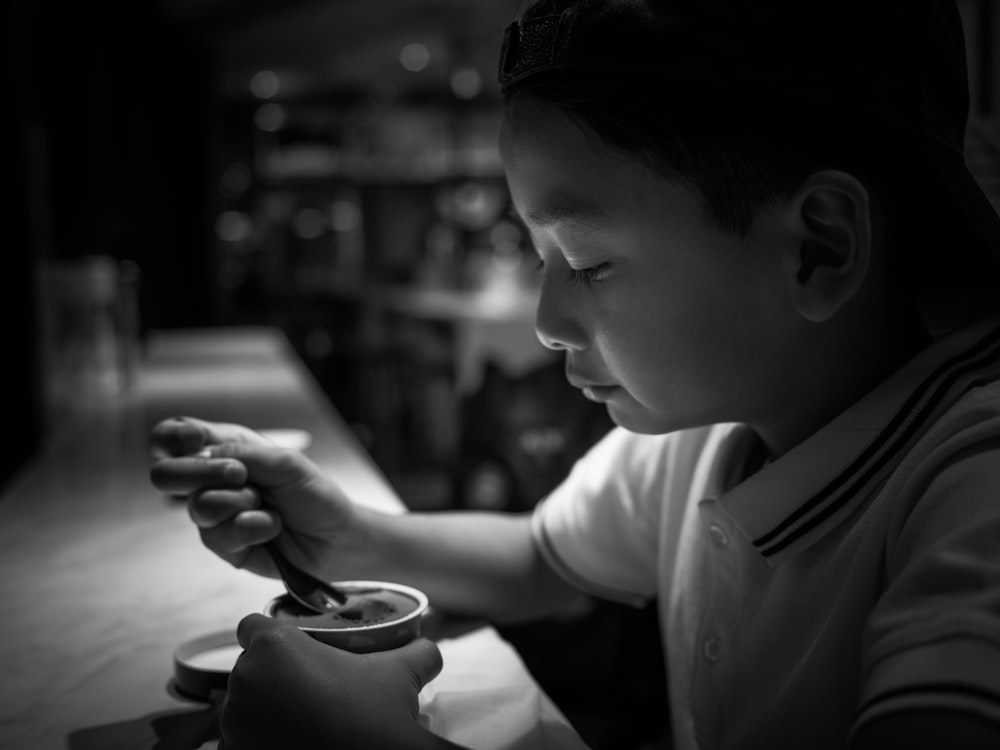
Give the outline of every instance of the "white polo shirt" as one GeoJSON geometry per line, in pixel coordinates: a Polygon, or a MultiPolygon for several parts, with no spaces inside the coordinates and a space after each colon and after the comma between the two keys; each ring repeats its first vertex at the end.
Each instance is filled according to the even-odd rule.
{"type": "Polygon", "coordinates": [[[719,425],[657,436],[631,434],[617,427],[578,463],[568,478],[538,506],[533,519],[536,543],[550,565],[570,581],[595,595],[639,604],[657,596],[667,660],[676,748],[844,748],[857,725],[901,708],[956,708],[1000,721],[1000,321],[993,319],[965,329],[931,345],[892,377],[807,440],[741,483],[740,476],[757,439],[744,425],[719,425]]]}

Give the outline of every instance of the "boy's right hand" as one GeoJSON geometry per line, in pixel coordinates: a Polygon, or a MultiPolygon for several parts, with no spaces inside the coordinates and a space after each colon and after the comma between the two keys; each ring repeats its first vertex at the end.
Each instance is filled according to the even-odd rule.
{"type": "Polygon", "coordinates": [[[261,544],[276,538],[291,562],[327,580],[343,577],[351,549],[360,548],[351,530],[356,518],[355,506],[304,454],[277,445],[264,436],[242,425],[208,422],[191,418],[171,418],[156,425],[151,432],[151,450],[155,462],[150,471],[151,482],[160,490],[187,498],[189,514],[199,529],[204,544],[231,565],[276,578],[279,574],[261,544]]]}

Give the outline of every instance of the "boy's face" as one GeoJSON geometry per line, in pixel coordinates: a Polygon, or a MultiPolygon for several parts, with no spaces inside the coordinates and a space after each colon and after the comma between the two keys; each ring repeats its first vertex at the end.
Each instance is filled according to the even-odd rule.
{"type": "Polygon", "coordinates": [[[519,101],[501,127],[500,146],[513,204],[525,223],[544,266],[536,329],[545,346],[565,352],[568,379],[592,400],[605,403],[614,422],[634,432],[657,433],[715,422],[767,420],[781,405],[781,371],[796,367],[781,347],[791,322],[776,266],[781,255],[775,248],[783,239],[778,220],[760,220],[747,240],[727,235],[705,224],[698,195],[617,154],[546,106],[519,101]]]}

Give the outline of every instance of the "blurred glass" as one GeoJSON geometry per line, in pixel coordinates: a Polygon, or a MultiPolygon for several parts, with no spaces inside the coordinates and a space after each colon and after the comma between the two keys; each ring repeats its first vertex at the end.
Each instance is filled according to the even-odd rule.
{"type": "Polygon", "coordinates": [[[45,259],[39,267],[42,372],[44,376],[44,398],[49,425],[66,415],[127,393],[134,383],[138,362],[139,316],[138,308],[139,268],[132,260],[119,261],[103,254],[70,259],[45,259]]]}

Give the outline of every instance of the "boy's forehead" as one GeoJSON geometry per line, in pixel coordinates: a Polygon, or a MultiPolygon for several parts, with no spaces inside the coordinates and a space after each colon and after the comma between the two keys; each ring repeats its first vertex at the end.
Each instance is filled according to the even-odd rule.
{"type": "Polygon", "coordinates": [[[535,105],[520,104],[507,108],[501,123],[499,142],[501,158],[508,171],[513,167],[522,170],[533,170],[539,168],[543,162],[557,162],[562,158],[570,161],[575,155],[579,160],[585,157],[576,142],[578,136],[567,120],[551,108],[541,109],[535,105]]]}
{"type": "Polygon", "coordinates": [[[512,166],[525,173],[532,172],[542,179],[567,173],[574,179],[585,179],[594,182],[596,188],[613,193],[623,180],[647,182],[666,182],[679,187],[679,184],[641,154],[628,154],[611,146],[597,135],[553,106],[526,100],[508,108],[501,121],[499,133],[500,155],[509,174],[512,166]]]}
{"type": "Polygon", "coordinates": [[[501,121],[500,132],[502,146],[505,141],[509,144],[520,142],[524,143],[541,140],[562,134],[571,129],[577,129],[570,119],[556,108],[536,101],[530,98],[521,98],[506,105],[501,121]]]}
{"type": "Polygon", "coordinates": [[[690,188],[679,184],[648,168],[639,160],[610,149],[563,118],[546,119],[542,109],[536,109],[531,120],[523,119],[516,128],[507,123],[502,129],[501,150],[514,209],[532,230],[554,230],[581,233],[600,231],[647,213],[665,215],[677,212],[700,216],[700,200],[690,188]]]}
{"type": "Polygon", "coordinates": [[[638,170],[642,166],[637,160],[629,159],[555,107],[528,100],[523,100],[507,107],[501,122],[499,145],[504,164],[527,159],[537,162],[562,163],[566,166],[578,166],[589,171],[613,173],[625,162],[638,170]]]}
{"type": "Polygon", "coordinates": [[[638,165],[621,157],[550,108],[535,108],[504,118],[500,136],[500,150],[508,178],[515,195],[530,199],[531,205],[523,217],[541,225],[560,219],[579,222],[599,218],[607,213],[607,199],[635,179],[631,173],[639,169],[638,165]]]}

